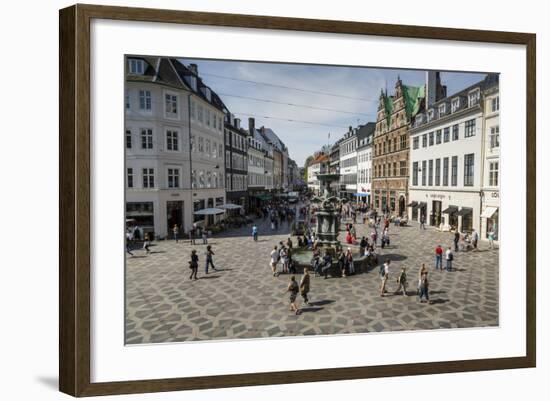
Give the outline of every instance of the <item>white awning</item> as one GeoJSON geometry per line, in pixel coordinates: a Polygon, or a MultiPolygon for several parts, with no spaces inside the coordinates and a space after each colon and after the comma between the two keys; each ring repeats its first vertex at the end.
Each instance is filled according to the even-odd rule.
{"type": "Polygon", "coordinates": [[[497,207],[487,206],[483,212],[481,216],[483,218],[492,218],[495,213],[498,209],[497,207]]]}
{"type": "Polygon", "coordinates": [[[220,209],[240,209],[243,207],[240,205],[232,204],[230,203],[226,203],[228,204],[224,204],[218,207],[222,208],[220,209]]]}
{"type": "Polygon", "coordinates": [[[194,212],[195,215],[214,215],[221,214],[225,212],[225,210],[217,208],[208,208],[206,209],[202,209],[194,212]]]}

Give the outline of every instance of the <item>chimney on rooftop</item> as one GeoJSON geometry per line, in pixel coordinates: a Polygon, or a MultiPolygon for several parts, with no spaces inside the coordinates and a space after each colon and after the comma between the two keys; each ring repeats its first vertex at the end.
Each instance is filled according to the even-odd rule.
{"type": "Polygon", "coordinates": [[[252,117],[250,117],[248,121],[249,123],[249,134],[252,136],[254,136],[255,128],[255,119],[252,117]]]}

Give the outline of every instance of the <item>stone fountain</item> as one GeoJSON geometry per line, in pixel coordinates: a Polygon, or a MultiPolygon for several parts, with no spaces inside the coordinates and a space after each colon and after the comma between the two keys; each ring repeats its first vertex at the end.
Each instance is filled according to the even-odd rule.
{"type": "Polygon", "coordinates": [[[330,193],[330,184],[339,179],[340,174],[331,173],[317,174],[320,184],[320,188],[322,195],[313,197],[311,201],[320,205],[315,214],[317,222],[316,232],[318,240],[318,244],[324,249],[329,250],[333,255],[340,246],[340,243],[337,238],[340,230],[340,211],[341,205],[347,200],[338,198],[330,193]]]}

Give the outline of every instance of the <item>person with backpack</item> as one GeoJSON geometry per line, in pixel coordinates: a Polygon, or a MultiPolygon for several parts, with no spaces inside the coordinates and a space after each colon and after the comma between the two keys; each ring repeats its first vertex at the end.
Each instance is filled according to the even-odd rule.
{"type": "Polygon", "coordinates": [[[407,281],[406,268],[402,266],[401,272],[398,278],[397,279],[398,287],[396,291],[395,290],[395,295],[399,294],[400,291],[402,291],[403,296],[407,296],[407,288],[406,290],[407,285],[407,281]]]}
{"type": "Polygon", "coordinates": [[[287,288],[287,292],[289,292],[290,310],[291,311],[295,312],[296,315],[300,314],[300,310],[298,308],[296,304],[296,298],[299,291],[299,287],[298,283],[297,283],[294,275],[290,277],[290,281],[287,288]]]}
{"type": "Polygon", "coordinates": [[[454,256],[451,250],[451,247],[449,247],[446,252],[445,254],[446,264],[446,270],[450,272],[451,270],[452,272],[452,262],[454,258],[454,256]]]}
{"type": "Polygon", "coordinates": [[[195,249],[193,249],[191,253],[191,259],[189,262],[189,267],[191,270],[191,274],[188,279],[193,279],[197,280],[198,267],[199,259],[195,249]]]}

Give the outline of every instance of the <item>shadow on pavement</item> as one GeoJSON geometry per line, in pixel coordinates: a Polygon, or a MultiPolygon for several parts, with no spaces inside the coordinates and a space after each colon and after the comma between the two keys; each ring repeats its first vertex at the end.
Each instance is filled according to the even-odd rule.
{"type": "Polygon", "coordinates": [[[311,302],[312,307],[313,306],[320,306],[330,304],[336,302],[333,300],[319,300],[321,301],[311,302]]]}
{"type": "Polygon", "coordinates": [[[320,311],[324,309],[323,307],[318,307],[312,306],[314,307],[304,307],[300,309],[302,313],[303,312],[316,312],[320,311]]]}

